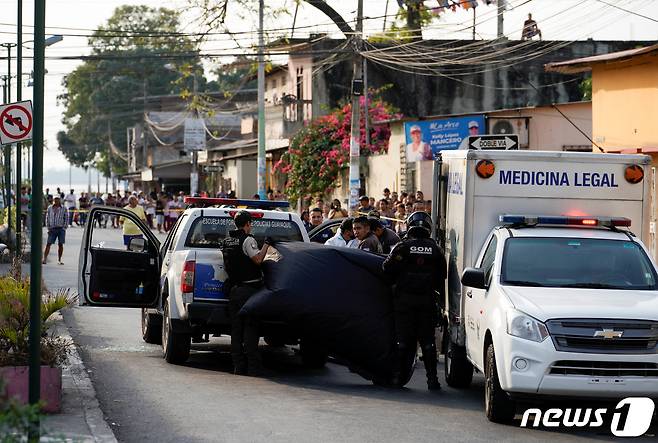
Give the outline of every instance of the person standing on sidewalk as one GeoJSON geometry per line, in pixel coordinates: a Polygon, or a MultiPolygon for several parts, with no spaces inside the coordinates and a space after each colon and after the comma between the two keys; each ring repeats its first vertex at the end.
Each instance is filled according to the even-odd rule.
{"type": "Polygon", "coordinates": [[[159,233],[164,232],[162,231],[164,224],[164,208],[165,206],[164,193],[160,191],[160,194],[154,198],[156,198],[155,205],[155,209],[156,225],[159,233]]]}
{"type": "Polygon", "coordinates": [[[73,189],[71,189],[69,194],[64,197],[64,204],[67,210],[68,216],[68,225],[71,227],[73,224],[73,220],[76,208],[77,197],[76,196],[73,189]]]}
{"type": "MultiPolygon", "coordinates": [[[[119,217],[119,222],[123,227],[123,239],[125,247],[128,249],[130,242],[133,238],[143,238],[142,232],[138,226],[132,221],[123,217],[119,217]]],[[[133,195],[128,198],[128,205],[123,208],[135,214],[141,220],[145,223],[147,222],[145,213],[143,207],[138,205],[138,197],[133,195]]]]}
{"type": "Polygon", "coordinates": [[[80,226],[84,226],[86,222],[89,209],[89,200],[88,196],[85,192],[81,192],[80,198],[78,199],[79,205],[79,222],[80,226]]]}
{"type": "Polygon", "coordinates": [[[48,235],[42,263],[47,265],[47,258],[49,254],[51,245],[57,240],[58,244],[58,264],[63,265],[62,259],[67,223],[67,211],[61,204],[61,198],[59,195],[55,195],[53,199],[53,204],[48,207],[46,214],[46,224],[48,235]]]}
{"type": "Polygon", "coordinates": [[[222,252],[230,283],[229,310],[231,321],[231,351],[235,374],[256,376],[262,374],[262,365],[258,347],[260,337],[258,322],[250,316],[241,316],[239,312],[250,297],[260,290],[264,284],[261,266],[269,247],[267,238],[259,250],[256,239],[251,235],[252,223],[252,215],[247,211],[241,211],[233,218],[237,229],[229,231],[229,236],[224,241],[222,252]]]}

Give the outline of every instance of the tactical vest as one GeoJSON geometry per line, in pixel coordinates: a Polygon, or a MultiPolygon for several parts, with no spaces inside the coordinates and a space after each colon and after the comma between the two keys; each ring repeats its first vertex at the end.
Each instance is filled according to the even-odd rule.
{"type": "Polygon", "coordinates": [[[402,241],[404,246],[403,253],[403,261],[402,271],[398,277],[397,288],[398,292],[433,296],[434,287],[437,275],[446,272],[440,270],[441,259],[440,258],[440,250],[434,241],[430,239],[420,238],[408,238],[402,241]]]}
{"type": "Polygon", "coordinates": [[[253,236],[246,234],[244,230],[238,229],[229,232],[229,237],[224,240],[223,249],[224,265],[230,280],[233,285],[262,279],[262,273],[260,267],[251,260],[243,251],[243,245],[246,239],[253,236]]]}

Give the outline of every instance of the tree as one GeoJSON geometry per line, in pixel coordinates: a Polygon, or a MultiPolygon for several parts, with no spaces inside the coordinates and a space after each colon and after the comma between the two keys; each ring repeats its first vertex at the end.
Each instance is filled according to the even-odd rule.
{"type": "MultiPolygon", "coordinates": [[[[208,29],[215,29],[219,27],[225,27],[226,18],[229,11],[229,6],[232,5],[239,9],[247,11],[256,11],[259,3],[255,0],[188,0],[192,6],[200,8],[202,13],[202,21],[208,29]]],[[[399,17],[406,21],[406,33],[413,38],[422,38],[421,28],[432,20],[433,16],[422,0],[398,0],[400,7],[399,17]]],[[[355,31],[341,15],[325,0],[292,0],[292,3],[307,3],[321,12],[332,21],[347,38],[353,36],[355,31]]],[[[276,17],[283,13],[289,14],[289,8],[284,7],[279,9],[268,9],[269,15],[276,17]]]]}
{"type": "Polygon", "coordinates": [[[592,77],[590,76],[582,81],[579,85],[579,88],[582,95],[582,100],[592,100],[592,77]]]}
{"type": "Polygon", "coordinates": [[[110,166],[116,171],[125,170],[126,164],[115,156],[109,161],[109,137],[119,149],[126,150],[126,129],[142,120],[145,96],[179,93],[191,89],[192,77],[178,72],[184,69],[199,73],[204,85],[201,65],[196,52],[196,43],[188,37],[181,35],[178,12],[164,8],[152,8],[145,6],[123,6],[116,8],[111,18],[88,39],[92,50],[91,57],[64,78],[63,82],[66,92],[57,98],[65,107],[63,122],[67,130],[58,134],[59,149],[73,165],[82,166],[92,161],[98,151],[103,157],[104,174],[109,175],[110,166]]]}
{"type": "Polygon", "coordinates": [[[253,75],[256,70],[256,61],[244,56],[235,59],[233,62],[216,66],[211,72],[218,78],[208,83],[208,89],[223,92],[228,95],[240,89],[247,88],[256,87],[256,80],[253,75]]]}
{"type": "MultiPolygon", "coordinates": [[[[342,170],[349,166],[350,135],[352,112],[351,103],[347,103],[328,114],[315,119],[303,128],[291,139],[289,149],[273,167],[276,171],[287,175],[286,193],[291,201],[330,193],[336,186],[342,170]]],[[[391,130],[387,124],[374,124],[369,128],[370,136],[370,144],[366,144],[365,115],[360,118],[360,136],[361,154],[367,156],[373,154],[386,152],[391,130]]],[[[375,123],[402,117],[395,108],[380,98],[380,91],[369,90],[369,119],[375,123]]],[[[362,95],[361,100],[362,107],[365,99],[362,95]]]]}

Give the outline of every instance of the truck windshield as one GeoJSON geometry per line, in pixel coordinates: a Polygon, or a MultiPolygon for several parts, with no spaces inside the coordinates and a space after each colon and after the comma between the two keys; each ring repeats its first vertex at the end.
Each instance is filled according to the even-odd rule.
{"type": "MultiPolygon", "coordinates": [[[[228,237],[228,232],[236,228],[232,218],[224,216],[203,216],[194,221],[189,231],[185,244],[186,247],[197,248],[219,248],[224,238],[228,237]]],[[[296,223],[290,220],[254,219],[252,222],[252,229],[251,233],[256,239],[260,247],[266,237],[270,237],[275,241],[302,241],[303,237],[296,223]]]]}
{"type": "Polygon", "coordinates": [[[633,241],[574,238],[527,238],[517,237],[506,240],[500,281],[505,285],[551,287],[589,288],[635,290],[656,290],[656,273],[649,259],[641,247],[633,241]]]}

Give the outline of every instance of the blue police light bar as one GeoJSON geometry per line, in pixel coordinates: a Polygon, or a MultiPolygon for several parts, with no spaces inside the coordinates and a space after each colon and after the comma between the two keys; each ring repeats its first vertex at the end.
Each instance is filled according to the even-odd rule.
{"type": "Polygon", "coordinates": [[[631,220],[624,217],[610,217],[588,216],[546,216],[512,215],[506,214],[499,217],[499,221],[506,224],[525,225],[531,226],[538,225],[587,226],[612,228],[621,227],[631,227],[631,220]]]}
{"type": "Polygon", "coordinates": [[[202,207],[226,205],[229,206],[244,206],[249,208],[260,209],[285,208],[290,206],[289,202],[285,201],[258,200],[248,199],[213,198],[196,197],[185,197],[184,202],[191,206],[202,207]]]}

